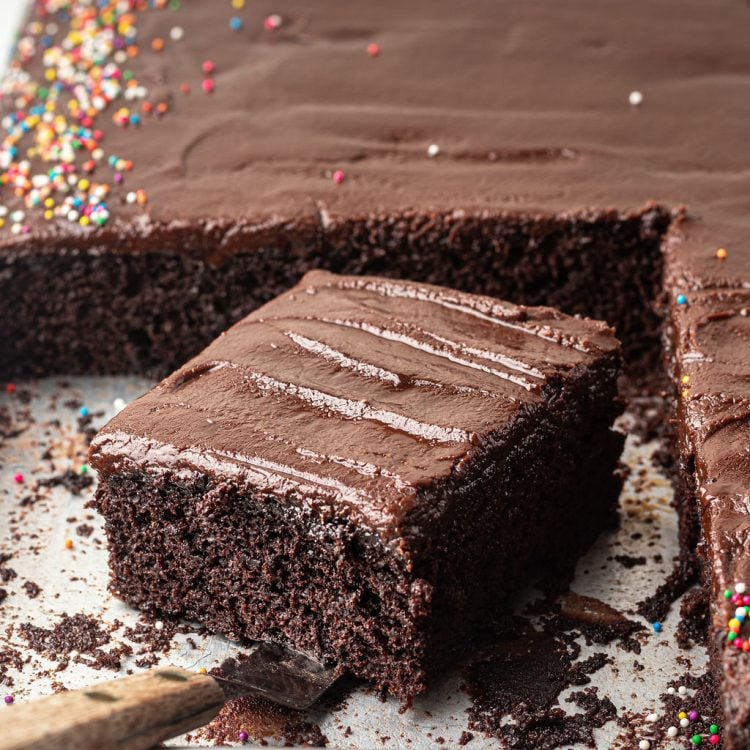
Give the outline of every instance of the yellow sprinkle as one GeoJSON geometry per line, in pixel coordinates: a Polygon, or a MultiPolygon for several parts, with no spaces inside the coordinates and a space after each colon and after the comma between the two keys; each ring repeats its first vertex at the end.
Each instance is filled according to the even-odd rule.
{"type": "Polygon", "coordinates": [[[54,212],[51,210],[46,210],[43,215],[46,221],[47,220],[51,220],[54,216],[54,212]]]}
{"type": "Polygon", "coordinates": [[[204,667],[202,667],[198,670],[200,674],[207,674],[207,669],[204,667]]]}
{"type": "Polygon", "coordinates": [[[681,381],[683,384],[687,384],[688,383],[690,379],[689,375],[683,375],[681,379],[681,381]]]}
{"type": "Polygon", "coordinates": [[[683,398],[687,398],[689,395],[689,390],[686,388],[681,391],[681,394],[683,398]]]}
{"type": "Polygon", "coordinates": [[[0,218],[0,228],[1,228],[5,226],[5,219],[0,218]]]}
{"type": "Polygon", "coordinates": [[[727,258],[728,254],[726,249],[722,247],[716,250],[716,257],[721,260],[725,260],[727,258]]]}
{"type": "Polygon", "coordinates": [[[74,545],[73,540],[69,538],[68,538],[64,540],[64,545],[66,549],[72,549],[74,545]]]}
{"type": "Polygon", "coordinates": [[[55,69],[49,68],[45,71],[45,76],[46,80],[51,82],[55,80],[57,76],[55,69]]]}
{"type": "Polygon", "coordinates": [[[740,621],[735,618],[733,618],[729,621],[728,626],[730,630],[735,632],[739,632],[741,625],[740,621]]]}
{"type": "Polygon", "coordinates": [[[678,713],[678,718],[681,719],[687,718],[687,713],[683,711],[682,711],[678,713]]]}
{"type": "Polygon", "coordinates": [[[232,7],[235,9],[243,9],[245,6],[245,0],[232,0],[232,7]]]}
{"type": "Polygon", "coordinates": [[[55,202],[53,198],[49,197],[44,201],[44,206],[47,208],[53,208],[55,204],[55,202]]]}

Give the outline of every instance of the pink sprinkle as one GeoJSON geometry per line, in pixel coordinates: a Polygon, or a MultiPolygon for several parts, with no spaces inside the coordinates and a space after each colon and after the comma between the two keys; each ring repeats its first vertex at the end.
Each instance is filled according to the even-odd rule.
{"type": "Polygon", "coordinates": [[[205,79],[202,83],[203,90],[207,93],[212,93],[215,89],[215,82],[211,79],[205,79]]]}
{"type": "Polygon", "coordinates": [[[372,57],[377,57],[380,52],[380,48],[378,44],[373,42],[373,43],[368,44],[367,49],[368,54],[372,57]]]}
{"type": "Polygon", "coordinates": [[[747,595],[743,597],[743,604],[749,606],[750,606],[750,595],[747,595]]]}
{"type": "Polygon", "coordinates": [[[336,184],[340,184],[344,182],[345,178],[345,173],[341,170],[334,171],[332,176],[333,180],[336,184]]]}
{"type": "Polygon", "coordinates": [[[719,744],[720,740],[720,736],[714,734],[709,737],[709,743],[713,745],[715,745],[719,744]]]}
{"type": "Polygon", "coordinates": [[[742,601],[742,596],[738,594],[733,594],[731,598],[731,602],[737,604],[741,603],[742,601]]]}
{"type": "Polygon", "coordinates": [[[211,60],[207,60],[202,63],[202,69],[205,74],[210,74],[214,72],[215,68],[215,64],[211,60]]]}
{"type": "Polygon", "coordinates": [[[282,22],[281,18],[278,14],[274,14],[267,17],[264,21],[264,26],[265,30],[269,31],[273,31],[277,29],[281,26],[282,22]]]}
{"type": "Polygon", "coordinates": [[[115,183],[119,184],[123,182],[123,175],[120,173],[115,173],[113,178],[115,183]]]}
{"type": "Polygon", "coordinates": [[[14,475],[14,481],[18,484],[20,484],[24,482],[24,476],[23,474],[19,472],[14,475]]]}
{"type": "Polygon", "coordinates": [[[738,649],[742,649],[743,645],[743,639],[741,638],[736,638],[733,642],[734,647],[738,649]]]}

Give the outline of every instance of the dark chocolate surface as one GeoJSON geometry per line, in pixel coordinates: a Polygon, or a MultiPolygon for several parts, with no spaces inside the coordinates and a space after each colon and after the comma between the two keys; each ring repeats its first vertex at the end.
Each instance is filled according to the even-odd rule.
{"type": "Polygon", "coordinates": [[[615,355],[619,344],[605,323],[570,317],[549,308],[526,308],[432,286],[368,277],[342,277],[320,271],[308,273],[298,286],[243,319],[190,362],[114,418],[92,442],[92,463],[100,472],[196,470],[214,477],[229,478],[289,500],[314,504],[323,515],[352,517],[389,537],[398,536],[402,518],[413,507],[420,490],[461,471],[476,448],[496,437],[531,406],[556,398],[565,374],[615,355]]]}

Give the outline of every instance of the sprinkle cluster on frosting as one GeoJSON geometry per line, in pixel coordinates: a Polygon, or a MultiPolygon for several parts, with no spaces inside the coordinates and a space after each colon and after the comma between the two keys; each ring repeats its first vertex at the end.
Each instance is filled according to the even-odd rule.
{"type": "MultiPolygon", "coordinates": [[[[0,228],[19,235],[32,231],[28,220],[33,215],[48,221],[63,220],[85,227],[104,227],[117,203],[144,206],[148,200],[144,190],[117,191],[135,165],[125,156],[105,152],[102,118],[107,116],[120,128],[139,128],[144,114],[160,118],[170,110],[167,101],[149,101],[149,89],[140,83],[129,66],[138,55],[163,52],[166,40],[158,37],[141,43],[137,23],[140,13],[151,10],[180,10],[181,0],[37,0],[33,16],[20,33],[10,68],[0,86],[0,102],[7,113],[0,122],[0,228]],[[32,75],[28,68],[33,60],[41,66],[41,73],[32,75]],[[11,190],[15,198],[12,208],[4,204],[3,199],[11,190]]],[[[203,90],[212,92],[215,84],[204,64],[203,90]]],[[[173,26],[169,34],[170,41],[179,42],[185,34],[181,26],[173,26]]],[[[229,26],[235,33],[245,26],[239,16],[232,16],[229,26]]],[[[232,0],[231,6],[236,12],[244,8],[245,0],[232,0]]]]}
{"type": "MultiPolygon", "coordinates": [[[[9,187],[27,208],[10,212],[0,205],[2,224],[8,217],[13,234],[28,233],[27,211],[37,211],[47,220],[62,219],[85,226],[104,226],[111,216],[110,202],[113,185],[120,185],[134,164],[128,159],[104,151],[100,119],[114,102],[124,102],[111,117],[121,127],[138,127],[141,116],[132,109],[134,103],[147,98],[148,92],[128,68],[129,61],[140,53],[136,23],[138,12],[151,7],[166,7],[168,2],[138,2],[134,0],[38,0],[33,20],[26,25],[18,41],[14,60],[0,90],[0,96],[12,111],[0,121],[0,188],[9,187]],[[25,69],[32,58],[39,58],[44,71],[38,80],[25,69]]],[[[136,191],[133,202],[146,203],[145,193],[136,191]]]]}
{"type": "Polygon", "coordinates": [[[735,584],[734,591],[727,589],[723,595],[725,600],[736,606],[734,613],[727,623],[728,631],[726,639],[729,644],[746,653],[750,652],[750,638],[742,638],[741,633],[742,625],[750,613],[750,595],[746,595],[746,584],[739,582],[735,584]]]}

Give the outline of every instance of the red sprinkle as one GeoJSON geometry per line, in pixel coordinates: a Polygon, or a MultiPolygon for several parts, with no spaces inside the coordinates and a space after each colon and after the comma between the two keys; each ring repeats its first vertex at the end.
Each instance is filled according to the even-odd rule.
{"type": "Polygon", "coordinates": [[[203,90],[207,93],[212,93],[215,88],[215,83],[212,79],[208,78],[202,82],[202,86],[203,90]]]}
{"type": "Polygon", "coordinates": [[[24,482],[24,476],[23,474],[19,472],[14,475],[14,481],[18,484],[20,484],[24,482]]]}
{"type": "Polygon", "coordinates": [[[205,74],[210,74],[214,72],[215,68],[215,64],[211,60],[207,60],[202,63],[202,69],[205,74]]]}
{"type": "Polygon", "coordinates": [[[8,383],[6,386],[6,391],[9,393],[13,393],[16,391],[16,387],[14,383],[8,383]]]}
{"type": "Polygon", "coordinates": [[[380,52],[380,48],[378,44],[373,42],[373,43],[368,44],[367,49],[368,54],[372,57],[377,57],[380,52]]]}
{"type": "Polygon", "coordinates": [[[334,171],[332,176],[333,180],[336,184],[340,184],[344,182],[345,178],[345,173],[341,170],[334,171]]]}

